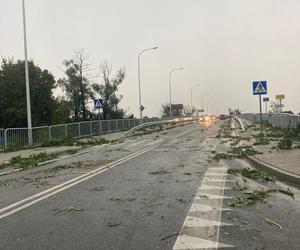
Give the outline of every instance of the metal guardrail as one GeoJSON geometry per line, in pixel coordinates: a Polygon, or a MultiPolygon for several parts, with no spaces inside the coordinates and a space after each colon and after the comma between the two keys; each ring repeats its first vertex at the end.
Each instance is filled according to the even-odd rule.
{"type": "MultiPolygon", "coordinates": [[[[292,127],[296,127],[299,123],[300,125],[300,116],[298,115],[294,115],[286,113],[270,113],[268,114],[262,114],[262,117],[264,121],[267,121],[274,126],[284,128],[292,127]]],[[[248,120],[254,122],[259,122],[259,114],[253,113],[247,113],[239,115],[240,118],[248,120]]]]}
{"type": "Polygon", "coordinates": [[[0,151],[3,151],[5,148],[5,130],[4,129],[0,129],[0,151]]]}
{"type": "Polygon", "coordinates": [[[147,127],[153,126],[166,124],[173,123],[181,123],[192,122],[199,119],[197,118],[199,117],[186,117],[184,118],[180,118],[161,120],[154,121],[143,123],[139,125],[135,126],[121,135],[120,138],[124,138],[131,135],[134,132],[138,130],[143,129],[147,127]]]}
{"type": "MultiPolygon", "coordinates": [[[[101,133],[117,132],[124,130],[128,130],[143,123],[145,123],[160,120],[157,118],[143,118],[142,123],[140,119],[129,119],[107,120],[101,120],[87,121],[74,123],[53,125],[49,126],[34,127],[32,130],[33,144],[36,145],[42,144],[43,142],[48,141],[70,137],[71,138],[78,138],[95,135],[101,133]]],[[[15,145],[20,145],[24,146],[28,145],[28,128],[8,128],[5,130],[0,128],[0,151],[2,151],[10,146],[15,145]]]]}

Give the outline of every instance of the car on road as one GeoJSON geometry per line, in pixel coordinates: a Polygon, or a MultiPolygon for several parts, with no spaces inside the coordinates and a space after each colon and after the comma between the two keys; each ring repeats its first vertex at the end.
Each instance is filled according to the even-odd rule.
{"type": "Polygon", "coordinates": [[[225,114],[221,114],[219,117],[220,120],[225,120],[226,119],[226,115],[225,114]]]}

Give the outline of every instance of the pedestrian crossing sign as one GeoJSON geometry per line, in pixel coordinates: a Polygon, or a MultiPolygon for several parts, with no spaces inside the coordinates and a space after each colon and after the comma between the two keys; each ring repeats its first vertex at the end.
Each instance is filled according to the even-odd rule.
{"type": "Polygon", "coordinates": [[[267,81],[254,81],[253,84],[253,95],[263,95],[267,94],[267,81]]]}
{"type": "Polygon", "coordinates": [[[94,102],[94,108],[102,108],[103,106],[103,100],[101,99],[95,99],[94,102]]]}

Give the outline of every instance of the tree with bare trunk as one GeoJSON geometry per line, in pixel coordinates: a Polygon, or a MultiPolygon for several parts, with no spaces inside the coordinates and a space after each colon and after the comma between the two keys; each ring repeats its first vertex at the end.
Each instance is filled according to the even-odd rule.
{"type": "Polygon", "coordinates": [[[79,120],[80,116],[83,120],[87,120],[87,114],[86,103],[88,99],[92,94],[91,89],[89,82],[89,77],[90,79],[89,72],[91,71],[90,67],[91,65],[89,62],[89,55],[83,50],[75,51],[72,59],[68,60],[64,60],[63,65],[66,67],[65,71],[66,77],[58,80],[58,85],[62,87],[71,103],[74,109],[74,116],[75,120],[79,120]]]}
{"type": "Polygon", "coordinates": [[[118,90],[119,86],[125,78],[125,68],[120,68],[117,72],[116,76],[114,77],[111,76],[112,72],[112,65],[105,61],[100,67],[101,76],[103,80],[103,84],[93,84],[92,87],[95,95],[99,95],[103,100],[103,119],[112,118],[123,118],[125,113],[123,109],[119,109],[118,106],[122,98],[122,95],[117,95],[118,90]]]}

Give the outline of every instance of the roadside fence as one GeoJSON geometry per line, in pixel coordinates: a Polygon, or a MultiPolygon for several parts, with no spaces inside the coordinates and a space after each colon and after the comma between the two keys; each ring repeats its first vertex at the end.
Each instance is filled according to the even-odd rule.
{"type": "Polygon", "coordinates": [[[0,129],[0,151],[3,151],[5,147],[5,130],[4,129],[0,129]]]}
{"type": "MultiPolygon", "coordinates": [[[[267,114],[262,114],[262,118],[263,120],[268,122],[274,126],[277,127],[285,128],[292,127],[296,127],[299,123],[300,125],[300,116],[298,115],[294,115],[286,113],[271,113],[267,114]]],[[[260,115],[255,113],[247,113],[239,115],[239,117],[253,122],[259,122],[260,118],[260,115]]]]}
{"type": "MultiPolygon", "coordinates": [[[[36,145],[42,144],[43,142],[48,141],[66,138],[68,137],[73,138],[79,138],[104,133],[118,132],[119,131],[128,130],[143,123],[151,122],[161,120],[158,118],[143,118],[142,120],[138,119],[126,119],[104,120],[99,120],[79,122],[66,124],[62,124],[47,126],[33,127],[32,132],[33,144],[36,145]]],[[[9,128],[5,129],[0,129],[0,152],[12,145],[19,145],[24,146],[28,145],[28,135],[29,131],[28,128],[9,128]]]]}

